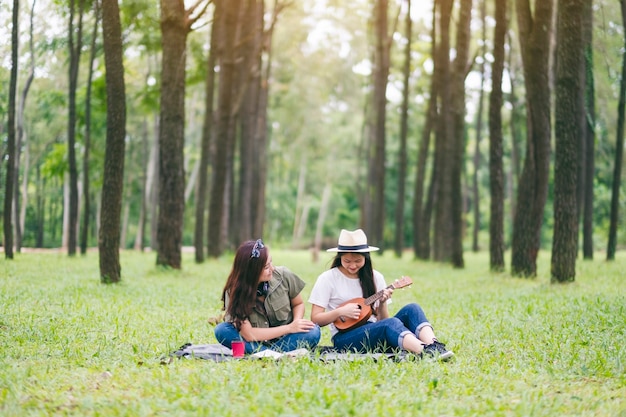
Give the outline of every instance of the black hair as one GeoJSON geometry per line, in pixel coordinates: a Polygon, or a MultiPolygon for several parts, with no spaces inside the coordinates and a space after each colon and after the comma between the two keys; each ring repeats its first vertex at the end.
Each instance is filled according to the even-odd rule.
{"type": "Polygon", "coordinates": [[[374,276],[370,253],[368,252],[338,252],[332,262],[331,267],[332,268],[341,266],[341,257],[346,254],[353,253],[364,256],[365,260],[365,263],[363,267],[359,269],[358,274],[360,283],[363,293],[363,297],[367,298],[376,293],[376,286],[374,280],[374,276]]]}

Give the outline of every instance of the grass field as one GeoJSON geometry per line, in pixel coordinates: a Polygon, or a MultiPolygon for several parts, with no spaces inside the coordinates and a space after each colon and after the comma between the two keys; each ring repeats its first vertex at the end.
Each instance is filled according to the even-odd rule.
{"type": "MultiPolygon", "coordinates": [[[[564,285],[549,284],[549,254],[541,255],[537,279],[519,279],[488,272],[488,255],[465,253],[466,269],[454,270],[450,266],[413,260],[409,253],[399,261],[390,253],[373,257],[374,265],[390,281],[402,275],[412,276],[415,285],[394,292],[391,314],[411,300],[422,304],[440,339],[457,354],[455,360],[446,363],[375,361],[326,363],[308,358],[280,360],[234,361],[219,363],[201,360],[176,360],[163,366],[161,358],[185,343],[216,343],[208,318],[220,314],[220,292],[231,265],[231,255],[196,266],[192,254],[185,253],[183,271],[167,271],[155,267],[155,253],[122,252],[122,284],[100,285],[97,253],[70,259],[63,253],[19,253],[13,261],[0,260],[0,415],[161,416],[180,415],[261,416],[626,416],[626,257],[622,252],[616,261],[608,264],[599,254],[594,261],[578,261],[576,283],[564,285]]],[[[272,251],[274,263],[295,270],[308,284],[303,293],[306,300],[317,275],[329,266],[330,256],[324,252],[319,263],[313,265],[310,252],[272,251]]],[[[328,329],[323,330],[322,344],[330,344],[328,329]]]]}

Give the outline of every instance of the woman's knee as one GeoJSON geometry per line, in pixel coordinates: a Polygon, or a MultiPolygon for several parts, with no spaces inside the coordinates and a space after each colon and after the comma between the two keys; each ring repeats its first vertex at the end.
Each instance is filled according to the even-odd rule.
{"type": "Polygon", "coordinates": [[[214,334],[217,340],[221,343],[228,342],[229,345],[232,338],[233,332],[238,333],[232,324],[226,322],[222,322],[217,325],[214,330],[214,334]]]}
{"type": "Polygon", "coordinates": [[[398,318],[394,317],[389,317],[391,318],[385,319],[386,329],[389,333],[390,330],[393,334],[394,333],[398,334],[406,330],[407,330],[402,321],[398,318]]]}
{"type": "Polygon", "coordinates": [[[314,327],[304,334],[304,338],[309,345],[314,346],[318,344],[321,337],[321,330],[319,326],[315,325],[314,327]]]}

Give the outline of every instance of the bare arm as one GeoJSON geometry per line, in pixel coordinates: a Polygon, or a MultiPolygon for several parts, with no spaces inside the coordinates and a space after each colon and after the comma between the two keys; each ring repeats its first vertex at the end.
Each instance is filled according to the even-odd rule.
{"type": "Polygon", "coordinates": [[[298,294],[297,296],[292,299],[291,300],[291,305],[293,313],[294,321],[305,318],[304,317],[305,309],[305,305],[303,300],[301,294],[298,294]]]}
{"type": "Polygon", "coordinates": [[[393,289],[386,288],[383,295],[378,303],[378,307],[376,311],[378,320],[382,319],[389,318],[389,314],[387,302],[391,297],[393,293],[393,289]]]}
{"type": "Polygon", "coordinates": [[[325,326],[335,321],[341,316],[358,319],[361,311],[357,303],[349,303],[334,309],[336,310],[326,311],[323,307],[313,304],[312,306],[311,317],[312,321],[320,326],[325,326]]]}

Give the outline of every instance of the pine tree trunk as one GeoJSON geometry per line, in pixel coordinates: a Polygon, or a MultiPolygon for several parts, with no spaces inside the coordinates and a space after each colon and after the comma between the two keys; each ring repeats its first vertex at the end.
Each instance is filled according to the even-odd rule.
{"type": "Polygon", "coordinates": [[[444,262],[450,261],[452,256],[453,217],[452,210],[452,170],[449,165],[455,162],[450,157],[453,146],[453,126],[454,120],[452,113],[451,67],[449,59],[450,41],[450,23],[453,4],[453,0],[442,0],[438,2],[440,8],[439,19],[439,29],[440,41],[438,47],[437,58],[440,76],[437,90],[439,94],[440,109],[436,134],[435,151],[435,162],[434,188],[436,192],[433,207],[435,217],[434,222],[434,227],[437,232],[433,234],[433,250],[434,260],[444,262]]]}
{"type": "Polygon", "coordinates": [[[82,25],[84,5],[84,0],[79,0],[77,29],[74,25],[75,0],[70,0],[70,10],[68,35],[70,55],[69,76],[69,85],[68,102],[69,106],[68,115],[68,155],[69,177],[69,207],[68,230],[68,238],[67,245],[68,253],[71,257],[76,254],[77,241],[78,213],[78,172],[75,147],[76,145],[76,125],[77,121],[76,108],[76,97],[79,68],[82,45],[82,25]],[[73,34],[76,30],[76,36],[73,34]]]}
{"type": "Polygon", "coordinates": [[[125,156],[126,113],[122,37],[119,9],[117,0],[102,0],[102,11],[103,40],[106,74],[107,116],[106,142],[103,185],[101,200],[101,221],[99,233],[99,261],[101,281],[105,283],[113,283],[121,281],[121,267],[119,259],[120,219],[122,202],[124,162],[125,156]]]}
{"type": "Polygon", "coordinates": [[[583,134],[584,110],[582,77],[584,66],[584,51],[582,27],[583,0],[559,0],[557,36],[559,40],[557,48],[557,66],[555,124],[556,147],[555,153],[554,192],[554,228],[551,265],[551,282],[567,282],[574,281],[578,244],[578,200],[580,149],[581,138],[583,134]]]}
{"type": "MultiPolygon", "coordinates": [[[[624,130],[626,102],[626,34],[625,37],[625,48],[622,57],[622,71],[620,83],[620,91],[618,109],[618,119],[617,134],[615,152],[615,161],[613,175],[610,218],[608,246],[607,249],[607,260],[611,261],[615,259],[615,254],[617,243],[617,228],[619,217],[619,192],[621,180],[621,174],[624,149],[624,130]]],[[[620,0],[623,26],[626,30],[626,0],[620,0]]]]}
{"type": "Polygon", "coordinates": [[[209,187],[208,168],[211,158],[211,139],[213,135],[214,123],[214,104],[215,76],[215,65],[217,57],[218,38],[221,13],[222,1],[217,1],[215,6],[211,31],[210,46],[209,55],[207,61],[207,73],[205,83],[205,111],[202,134],[201,145],[201,152],[198,185],[196,197],[194,238],[195,256],[196,263],[203,263],[205,258],[204,251],[206,200],[209,187]]]}
{"type": "MultiPolygon", "coordinates": [[[[430,147],[430,140],[432,133],[433,126],[437,126],[437,99],[438,93],[437,88],[439,81],[438,60],[435,59],[429,94],[428,108],[420,140],[414,190],[413,221],[413,249],[416,257],[422,259],[428,259],[430,256],[430,216],[426,209],[424,191],[426,179],[425,171],[430,147]]],[[[437,20],[436,5],[433,3],[431,34],[431,56],[436,57],[437,51],[436,36],[437,20]]]]}
{"type": "Polygon", "coordinates": [[[470,63],[469,53],[471,32],[470,31],[472,0],[462,0],[461,2],[456,35],[456,55],[452,77],[452,96],[453,128],[451,140],[451,156],[453,162],[450,166],[450,174],[452,194],[451,199],[452,228],[451,243],[451,262],[455,268],[464,268],[463,247],[463,240],[465,228],[462,178],[463,176],[465,141],[465,80],[470,63]]]}
{"type": "Polygon", "coordinates": [[[222,42],[220,48],[223,53],[220,57],[220,69],[218,99],[218,117],[216,129],[216,145],[215,158],[213,162],[213,168],[208,227],[208,240],[207,247],[209,256],[215,258],[220,256],[223,250],[225,207],[225,201],[227,194],[228,168],[229,142],[233,124],[233,89],[235,69],[235,40],[238,23],[238,12],[241,6],[241,0],[229,0],[223,3],[224,17],[220,39],[222,42]]]}
{"type": "Polygon", "coordinates": [[[583,176],[582,180],[583,194],[582,208],[583,240],[583,259],[593,259],[593,216],[594,194],[595,162],[595,127],[596,123],[594,74],[593,67],[594,63],[593,54],[593,0],[584,0],[583,20],[585,60],[584,72],[585,92],[585,102],[586,114],[584,126],[583,140],[584,148],[582,152],[583,176]]]}
{"type": "Polygon", "coordinates": [[[507,29],[507,0],[496,1],[495,17],[496,21],[494,32],[494,61],[492,65],[492,87],[489,99],[489,130],[490,134],[489,151],[490,193],[490,219],[489,223],[490,241],[490,270],[495,271],[504,271],[504,190],[503,157],[503,144],[502,117],[501,113],[503,101],[502,83],[505,55],[505,37],[507,29]]]}
{"type": "Polygon", "coordinates": [[[11,63],[8,106],[8,126],[6,166],[4,206],[3,217],[5,259],[14,259],[13,246],[12,207],[14,191],[15,160],[16,154],[16,132],[15,128],[17,80],[18,66],[18,49],[19,43],[18,34],[19,0],[13,0],[11,42],[11,63]]]}
{"type": "Polygon", "coordinates": [[[92,90],[93,68],[95,59],[100,15],[100,5],[99,1],[94,1],[94,10],[95,20],[92,34],[87,84],[87,89],[85,101],[85,138],[83,160],[83,195],[84,203],[82,228],[80,240],[80,249],[82,256],[87,253],[89,230],[91,211],[90,203],[91,203],[89,170],[91,145],[91,100],[92,90]]]}
{"type": "Polygon", "coordinates": [[[536,262],[541,242],[541,230],[547,196],[550,165],[551,113],[550,62],[553,15],[553,0],[536,0],[533,18],[529,0],[517,0],[517,13],[523,62],[527,109],[527,134],[526,153],[523,169],[519,183],[516,213],[513,228],[511,273],[516,276],[531,277],[536,276],[536,262]]]}
{"type": "Polygon", "coordinates": [[[404,206],[406,182],[407,160],[408,113],[408,109],[410,84],[410,77],[412,25],[412,21],[410,12],[411,8],[410,0],[407,3],[407,7],[405,35],[406,39],[403,73],[403,80],[404,86],[401,110],[400,141],[400,148],[398,156],[398,193],[396,201],[394,250],[396,257],[401,258],[404,247],[404,206]]]}
{"type": "Polygon", "coordinates": [[[185,94],[185,72],[186,42],[188,30],[183,2],[175,0],[161,0],[162,64],[160,112],[159,147],[160,151],[159,204],[157,235],[158,244],[157,265],[165,266],[177,269],[181,269],[185,181],[184,174],[184,152],[185,94]]]}

